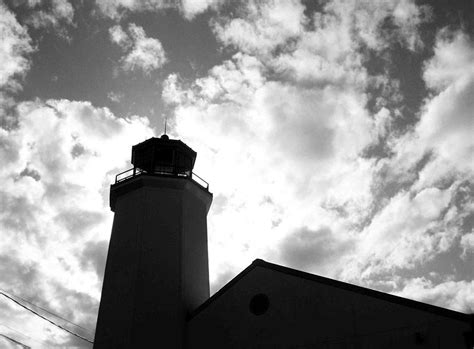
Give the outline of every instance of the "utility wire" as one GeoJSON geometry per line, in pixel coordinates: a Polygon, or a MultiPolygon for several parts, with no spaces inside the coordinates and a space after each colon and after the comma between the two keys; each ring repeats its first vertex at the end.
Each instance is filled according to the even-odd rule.
{"type": "Polygon", "coordinates": [[[0,324],[0,327],[3,327],[20,335],[23,337],[25,337],[40,344],[45,344],[45,342],[40,340],[36,338],[34,338],[19,331],[9,326],[4,324],[0,324]]]}
{"type": "Polygon", "coordinates": [[[10,341],[16,344],[21,346],[25,349],[31,349],[31,347],[24,344],[6,335],[0,333],[0,336],[5,338],[10,341]]]}
{"type": "Polygon", "coordinates": [[[0,290],[0,294],[11,300],[25,309],[36,315],[41,318],[55,326],[69,333],[70,334],[90,343],[93,344],[93,341],[90,340],[80,335],[75,333],[60,325],[54,322],[40,314],[24,305],[16,300],[5,293],[1,291],[0,290]]]}
{"type": "Polygon", "coordinates": [[[0,288],[0,292],[6,293],[10,295],[10,296],[21,300],[22,301],[27,303],[36,308],[40,309],[49,314],[54,316],[55,317],[73,325],[83,330],[92,334],[92,336],[94,332],[92,330],[88,329],[76,324],[65,318],[48,310],[29,301],[11,292],[8,292],[0,288]]]}

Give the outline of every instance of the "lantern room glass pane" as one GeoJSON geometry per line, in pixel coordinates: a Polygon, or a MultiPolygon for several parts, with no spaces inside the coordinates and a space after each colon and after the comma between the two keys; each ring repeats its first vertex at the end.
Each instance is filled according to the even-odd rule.
{"type": "Polygon", "coordinates": [[[155,161],[157,165],[172,165],[173,163],[173,149],[169,148],[163,148],[159,149],[155,149],[155,161]]]}

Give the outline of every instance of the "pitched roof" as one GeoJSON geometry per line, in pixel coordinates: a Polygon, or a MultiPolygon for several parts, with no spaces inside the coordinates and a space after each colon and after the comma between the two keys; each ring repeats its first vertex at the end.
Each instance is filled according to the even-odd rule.
{"type": "Polygon", "coordinates": [[[267,262],[261,259],[256,259],[245,269],[224,286],[206,301],[189,314],[188,320],[192,318],[207,308],[212,303],[230,289],[246,275],[256,267],[261,267],[285,274],[312,281],[371,297],[377,298],[389,302],[409,307],[458,320],[474,323],[474,314],[468,314],[455,311],[397,296],[339,281],[289,268],[279,265],[267,262]]]}

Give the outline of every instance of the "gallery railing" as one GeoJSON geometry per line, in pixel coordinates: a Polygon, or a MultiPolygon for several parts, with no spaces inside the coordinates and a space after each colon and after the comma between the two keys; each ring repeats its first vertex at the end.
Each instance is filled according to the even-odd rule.
{"type": "Polygon", "coordinates": [[[144,174],[160,176],[177,177],[189,178],[204,188],[209,189],[209,184],[203,179],[196,174],[190,171],[176,171],[176,168],[172,167],[157,167],[152,171],[148,171],[138,168],[132,168],[120,173],[116,175],[115,184],[119,183],[139,175],[144,174]]]}

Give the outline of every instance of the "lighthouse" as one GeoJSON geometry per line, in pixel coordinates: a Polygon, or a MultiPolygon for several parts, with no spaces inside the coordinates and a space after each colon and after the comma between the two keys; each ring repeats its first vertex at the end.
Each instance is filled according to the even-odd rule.
{"type": "Polygon", "coordinates": [[[207,216],[212,200],[207,183],[192,172],[197,153],[180,140],[169,139],[166,134],[158,138],[152,138],[133,146],[131,160],[133,168],[118,175],[110,190],[110,205],[114,218],[107,259],[94,344],[94,348],[144,348],[153,343],[162,348],[184,348],[186,316],[209,297],[209,279],[207,233],[207,216]]]}

